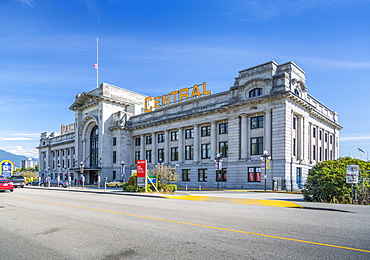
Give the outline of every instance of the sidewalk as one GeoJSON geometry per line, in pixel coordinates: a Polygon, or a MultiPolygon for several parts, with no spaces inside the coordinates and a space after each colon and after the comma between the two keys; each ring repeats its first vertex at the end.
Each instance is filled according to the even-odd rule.
{"type": "Polygon", "coordinates": [[[102,188],[98,189],[97,186],[88,185],[84,187],[78,186],[74,186],[66,188],[50,187],[41,187],[29,186],[26,188],[44,189],[48,189],[64,191],[97,193],[132,196],[153,197],[172,199],[187,200],[208,202],[229,203],[236,204],[255,205],[281,207],[296,207],[301,208],[302,206],[296,203],[303,202],[303,195],[300,193],[274,192],[255,191],[245,190],[234,190],[190,191],[177,191],[173,194],[151,193],[125,192],[120,188],[102,188]]]}

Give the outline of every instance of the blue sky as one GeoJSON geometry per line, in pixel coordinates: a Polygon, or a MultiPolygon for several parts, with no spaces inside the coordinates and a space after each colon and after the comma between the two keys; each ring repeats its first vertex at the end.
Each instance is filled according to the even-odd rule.
{"type": "Polygon", "coordinates": [[[0,129],[0,149],[22,155],[38,157],[36,148],[41,131],[59,131],[60,125],[73,123],[75,114],[67,108],[74,102],[76,94],[94,89],[96,85],[96,71],[92,65],[96,60],[96,37],[99,37],[99,83],[104,82],[151,96],[161,95],[183,87],[187,87],[206,81],[208,89],[215,93],[228,90],[241,70],[273,60],[281,64],[292,60],[305,71],[309,93],[324,104],[339,114],[339,121],[343,128],[340,132],[340,155],[366,159],[370,150],[370,2],[366,0],[259,0],[69,0],[2,0],[0,4],[0,113],[2,121],[0,129]],[[358,148],[366,152],[361,154],[358,148]]]}

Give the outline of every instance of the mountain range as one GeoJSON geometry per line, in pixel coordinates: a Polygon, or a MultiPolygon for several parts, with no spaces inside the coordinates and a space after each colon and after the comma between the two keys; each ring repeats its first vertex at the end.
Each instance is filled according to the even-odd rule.
{"type": "Polygon", "coordinates": [[[24,156],[20,155],[13,154],[6,151],[0,149],[0,162],[4,160],[8,160],[12,162],[15,166],[16,167],[21,167],[21,161],[23,160],[27,160],[30,158],[35,161],[38,161],[38,159],[24,156]]]}

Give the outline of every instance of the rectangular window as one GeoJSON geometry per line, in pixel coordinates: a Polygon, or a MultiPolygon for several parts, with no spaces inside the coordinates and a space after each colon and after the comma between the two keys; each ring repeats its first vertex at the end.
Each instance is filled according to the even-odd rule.
{"type": "Polygon", "coordinates": [[[251,120],[251,129],[262,128],[263,128],[263,121],[264,117],[263,116],[259,116],[257,117],[252,117],[251,120]]]}
{"type": "Polygon", "coordinates": [[[317,128],[313,127],[312,132],[313,138],[316,138],[316,129],[317,128]]]}
{"type": "Polygon", "coordinates": [[[221,155],[221,157],[227,157],[228,155],[228,143],[227,141],[225,142],[219,142],[219,151],[221,155]]]}
{"type": "Polygon", "coordinates": [[[324,137],[325,142],[329,141],[328,140],[328,134],[326,133],[325,132],[324,137]]]}
{"type": "Polygon", "coordinates": [[[228,123],[223,123],[219,124],[219,134],[227,134],[228,132],[228,123]]]}
{"type": "Polygon", "coordinates": [[[113,163],[116,163],[116,158],[117,160],[116,155],[116,151],[113,151],[113,163]]]}
{"type": "Polygon", "coordinates": [[[158,134],[158,143],[160,143],[164,142],[164,133],[160,133],[162,134],[158,134]]]}
{"type": "Polygon", "coordinates": [[[185,146],[185,160],[191,160],[193,159],[194,147],[195,146],[191,145],[189,146],[185,146]]]}
{"type": "Polygon", "coordinates": [[[210,157],[210,151],[211,147],[210,144],[202,144],[201,147],[201,158],[204,159],[209,159],[210,157]]]}
{"type": "Polygon", "coordinates": [[[198,182],[206,182],[207,180],[207,169],[198,169],[198,182]]]}
{"type": "Polygon", "coordinates": [[[261,168],[259,167],[249,167],[248,170],[248,182],[261,182],[261,168]]]}
{"type": "Polygon", "coordinates": [[[140,160],[140,151],[136,151],[135,154],[135,161],[140,160]]]}
{"type": "Polygon", "coordinates": [[[185,132],[185,139],[189,139],[194,138],[194,129],[186,129],[185,132]]]}
{"type": "Polygon", "coordinates": [[[322,132],[323,131],[319,130],[319,140],[322,140],[322,132]]]}
{"type": "Polygon", "coordinates": [[[164,160],[164,149],[158,149],[158,162],[163,162],[164,160]]]}
{"type": "Polygon", "coordinates": [[[316,145],[313,145],[313,160],[316,160],[316,145]]]}
{"type": "Polygon", "coordinates": [[[140,137],[136,138],[135,139],[135,146],[140,146],[140,137]]]}
{"type": "Polygon", "coordinates": [[[152,161],[152,150],[147,150],[146,153],[146,159],[148,163],[151,163],[152,161]]]}
{"type": "Polygon", "coordinates": [[[328,160],[328,151],[325,147],[324,153],[326,154],[324,154],[325,158],[325,160],[328,160]]]}
{"type": "Polygon", "coordinates": [[[145,136],[146,144],[152,144],[152,135],[147,135],[149,136],[145,136]]]}
{"type": "Polygon", "coordinates": [[[330,144],[334,143],[333,142],[333,137],[334,136],[330,135],[330,144]]]}
{"type": "Polygon", "coordinates": [[[293,129],[296,129],[296,117],[293,117],[293,129]]]}
{"type": "Polygon", "coordinates": [[[320,147],[319,150],[319,161],[322,161],[322,147],[320,147]]]}
{"type": "Polygon", "coordinates": [[[255,138],[251,138],[251,155],[259,155],[263,153],[263,137],[257,137],[255,138]]]}
{"type": "Polygon", "coordinates": [[[178,147],[172,147],[171,150],[171,161],[178,161],[178,147]]]}
{"type": "Polygon", "coordinates": [[[115,180],[117,178],[116,173],[116,171],[111,172],[113,173],[113,180],[115,180]]]}
{"type": "Polygon", "coordinates": [[[216,182],[226,182],[226,168],[222,168],[222,170],[218,171],[217,170],[217,175],[216,182]]]}
{"type": "Polygon", "coordinates": [[[293,147],[292,148],[293,156],[296,156],[296,140],[297,139],[293,138],[293,147]]]}
{"type": "Polygon", "coordinates": [[[116,142],[117,140],[115,136],[112,141],[113,146],[116,146],[116,142]]]}
{"type": "Polygon", "coordinates": [[[201,128],[201,135],[202,137],[209,136],[210,136],[210,131],[211,133],[210,129],[211,131],[211,126],[204,126],[202,127],[201,128]]]}
{"type": "Polygon", "coordinates": [[[182,181],[189,182],[190,180],[190,169],[183,169],[182,172],[182,181]]]}
{"type": "Polygon", "coordinates": [[[175,131],[171,132],[171,141],[175,141],[178,140],[178,131],[175,131]]]}

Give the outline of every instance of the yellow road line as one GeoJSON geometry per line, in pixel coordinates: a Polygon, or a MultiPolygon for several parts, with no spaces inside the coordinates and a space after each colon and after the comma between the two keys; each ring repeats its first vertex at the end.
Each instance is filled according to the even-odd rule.
{"type": "Polygon", "coordinates": [[[271,206],[278,207],[301,208],[303,207],[295,203],[289,201],[277,200],[272,200],[250,199],[244,199],[228,198],[218,197],[202,196],[186,195],[184,196],[160,196],[170,199],[190,200],[197,201],[215,202],[226,203],[241,204],[250,205],[271,206]]]}
{"type": "Polygon", "coordinates": [[[206,228],[226,231],[245,234],[253,235],[258,236],[278,239],[283,240],[298,242],[309,244],[324,246],[333,248],[337,248],[361,252],[370,253],[370,250],[361,249],[341,246],[329,244],[310,241],[290,238],[277,236],[258,233],[238,230],[231,229],[211,226],[199,224],[185,222],[152,217],[120,212],[113,211],[93,208],[81,206],[72,205],[59,203],[44,201],[30,199],[11,196],[6,195],[4,196],[17,199],[49,204],[57,205],[61,206],[77,208],[89,210],[109,213],[122,215],[127,216],[142,218],[160,221],[181,224],[186,225],[206,228]]]}

